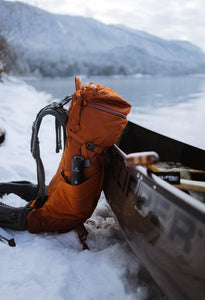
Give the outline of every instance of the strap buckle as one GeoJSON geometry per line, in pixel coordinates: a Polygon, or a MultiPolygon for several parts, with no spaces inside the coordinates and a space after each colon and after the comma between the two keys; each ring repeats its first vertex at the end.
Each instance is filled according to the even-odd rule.
{"type": "Polygon", "coordinates": [[[86,149],[94,152],[94,150],[96,146],[96,145],[91,142],[87,141],[86,144],[86,149]]]}

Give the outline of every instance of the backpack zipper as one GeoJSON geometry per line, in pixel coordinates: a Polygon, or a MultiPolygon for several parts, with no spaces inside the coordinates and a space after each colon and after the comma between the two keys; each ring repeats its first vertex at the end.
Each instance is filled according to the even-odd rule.
{"type": "Polygon", "coordinates": [[[124,114],[119,112],[103,106],[96,104],[92,103],[88,103],[88,101],[85,106],[90,108],[97,109],[101,111],[109,113],[122,118],[125,119],[127,119],[127,116],[124,114]]]}

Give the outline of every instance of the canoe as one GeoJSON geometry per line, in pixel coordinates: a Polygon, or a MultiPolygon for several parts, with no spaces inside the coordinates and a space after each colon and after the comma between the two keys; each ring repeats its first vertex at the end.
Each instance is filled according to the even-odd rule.
{"type": "Polygon", "coordinates": [[[180,300],[195,299],[200,300],[205,299],[205,186],[205,151],[156,133],[133,123],[129,122],[122,134],[117,144],[110,149],[106,172],[104,190],[105,196],[120,226],[124,236],[134,253],[141,261],[163,292],[171,299],[180,300]],[[127,158],[129,153],[137,153],[136,155],[149,151],[159,154],[159,162],[149,167],[134,165],[129,166],[127,158]]]}

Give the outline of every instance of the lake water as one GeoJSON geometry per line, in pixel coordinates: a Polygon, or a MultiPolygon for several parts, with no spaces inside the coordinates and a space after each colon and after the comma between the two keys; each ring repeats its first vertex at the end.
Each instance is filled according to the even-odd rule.
{"type": "MultiPolygon", "coordinates": [[[[191,76],[169,77],[110,77],[82,77],[82,83],[92,82],[102,84],[111,88],[126,100],[132,104],[132,109],[128,119],[140,125],[179,140],[203,149],[205,149],[205,136],[204,132],[205,126],[205,75],[203,76],[191,76]]],[[[74,77],[63,78],[36,80],[26,80],[37,89],[51,94],[54,99],[62,99],[67,95],[72,95],[75,89],[74,77]]]]}

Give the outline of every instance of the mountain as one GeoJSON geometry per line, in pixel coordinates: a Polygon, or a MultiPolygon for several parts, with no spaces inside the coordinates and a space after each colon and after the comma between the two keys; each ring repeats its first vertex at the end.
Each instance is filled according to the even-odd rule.
{"type": "Polygon", "coordinates": [[[18,59],[16,68],[23,73],[35,72],[45,76],[66,76],[78,73],[85,74],[133,74],[137,73],[146,74],[169,74],[174,75],[205,72],[205,53],[198,47],[188,42],[169,40],[165,40],[147,33],[122,26],[106,25],[94,19],[75,16],[53,14],[21,2],[8,2],[0,0],[0,32],[14,49],[18,59]]]}

